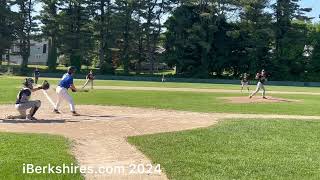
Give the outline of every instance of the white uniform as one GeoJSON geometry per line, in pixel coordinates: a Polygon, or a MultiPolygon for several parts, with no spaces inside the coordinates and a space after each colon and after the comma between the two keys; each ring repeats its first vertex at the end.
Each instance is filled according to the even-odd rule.
{"type": "Polygon", "coordinates": [[[256,94],[261,90],[262,90],[262,95],[265,99],[265,89],[264,84],[266,80],[266,75],[262,75],[260,73],[257,77],[258,81],[256,90],[252,93],[250,97],[254,96],[256,94]]]}
{"type": "Polygon", "coordinates": [[[86,77],[86,82],[83,86],[82,88],[85,88],[88,84],[90,81],[91,85],[91,89],[93,89],[93,85],[94,75],[91,73],[89,73],[86,77]]]}
{"type": "Polygon", "coordinates": [[[256,90],[250,95],[253,96],[259,92],[261,89],[262,91],[262,96],[265,97],[265,89],[264,84],[259,81],[257,84],[257,86],[256,90]]]}
{"type": "Polygon", "coordinates": [[[75,107],[74,103],[73,98],[69,95],[68,90],[73,83],[73,78],[71,74],[66,73],[62,78],[57,88],[56,87],[56,91],[58,98],[58,99],[55,105],[55,108],[57,111],[62,101],[64,100],[68,102],[70,107],[71,112],[75,112],[75,107]]]}

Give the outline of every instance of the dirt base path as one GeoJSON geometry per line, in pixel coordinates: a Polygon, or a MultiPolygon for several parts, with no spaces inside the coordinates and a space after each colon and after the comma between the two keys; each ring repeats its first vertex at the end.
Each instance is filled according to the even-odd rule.
{"type": "MultiPolygon", "coordinates": [[[[158,87],[140,87],[120,86],[96,86],[93,88],[97,89],[114,90],[134,90],[153,91],[164,91],[183,92],[203,92],[222,93],[240,93],[240,87],[239,90],[223,89],[216,89],[196,88],[178,88],[158,87]]],[[[320,93],[310,92],[304,92],[300,91],[298,92],[282,91],[267,91],[268,94],[288,94],[307,95],[320,95],[320,93]]],[[[247,91],[244,90],[243,92],[244,94],[247,93],[248,95],[247,91]]]]}
{"type": "MultiPolygon", "coordinates": [[[[128,169],[130,164],[149,164],[150,160],[134,147],[129,144],[126,140],[127,136],[131,136],[155,133],[177,131],[210,126],[225,118],[278,118],[301,119],[320,119],[320,116],[303,116],[281,115],[266,115],[244,114],[210,113],[203,113],[163,110],[109,106],[95,106],[85,105],[76,107],[78,111],[83,116],[74,117],[69,114],[67,105],[64,105],[64,112],[60,115],[51,113],[52,107],[41,91],[34,94],[34,99],[39,99],[44,103],[36,117],[44,120],[32,123],[27,123],[26,121],[10,120],[0,120],[0,131],[5,132],[16,132],[39,133],[57,134],[62,135],[74,140],[73,152],[80,165],[93,167],[96,171],[98,167],[125,167],[126,169],[123,173],[103,174],[85,174],[86,179],[167,179],[166,174],[130,174],[128,169]]],[[[8,113],[13,114],[15,111],[13,106],[2,105],[0,108],[0,116],[2,117],[8,113]]],[[[50,96],[55,97],[51,91],[50,96]]]]}

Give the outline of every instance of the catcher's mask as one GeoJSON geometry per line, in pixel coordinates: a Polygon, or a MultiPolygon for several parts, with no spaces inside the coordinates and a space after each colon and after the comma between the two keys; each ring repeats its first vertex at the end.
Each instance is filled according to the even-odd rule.
{"type": "Polygon", "coordinates": [[[76,69],[74,66],[70,66],[68,69],[68,73],[71,74],[75,73],[76,69]]]}
{"type": "Polygon", "coordinates": [[[28,88],[32,89],[33,87],[34,80],[31,78],[26,78],[24,82],[23,83],[24,86],[28,88]]]}

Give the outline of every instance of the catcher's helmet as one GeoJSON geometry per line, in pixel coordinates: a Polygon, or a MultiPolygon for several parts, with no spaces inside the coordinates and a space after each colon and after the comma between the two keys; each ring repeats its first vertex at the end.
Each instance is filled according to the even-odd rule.
{"type": "Polygon", "coordinates": [[[23,83],[24,86],[28,88],[33,88],[33,86],[34,80],[31,78],[26,78],[23,83]]]}
{"type": "Polygon", "coordinates": [[[71,74],[75,72],[76,71],[76,67],[72,66],[71,65],[68,69],[68,73],[71,74]]]}

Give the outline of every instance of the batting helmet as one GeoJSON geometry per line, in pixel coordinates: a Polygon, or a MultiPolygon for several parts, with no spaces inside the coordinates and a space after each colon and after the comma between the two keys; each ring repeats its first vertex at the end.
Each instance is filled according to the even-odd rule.
{"type": "Polygon", "coordinates": [[[76,71],[76,67],[72,66],[71,65],[68,69],[68,73],[71,74],[72,74],[76,71]]]}

